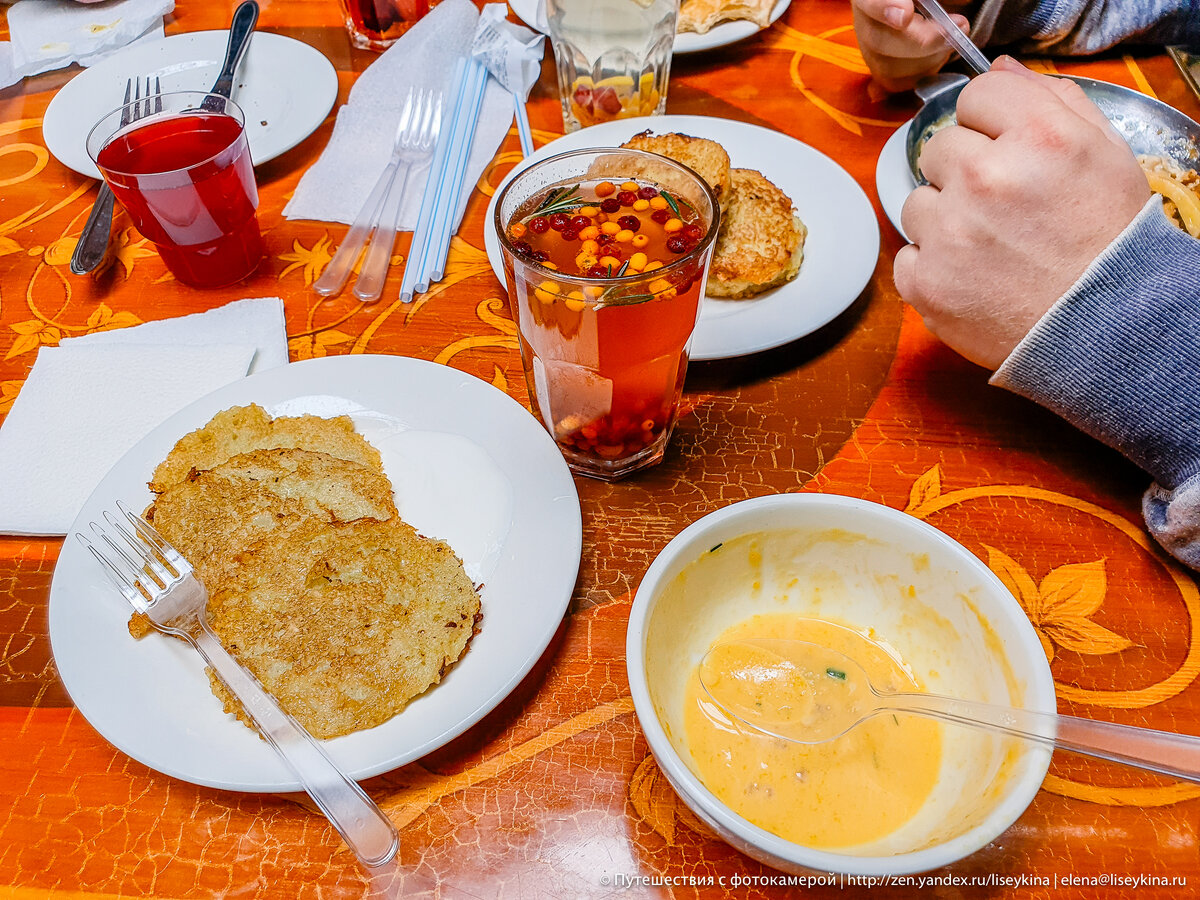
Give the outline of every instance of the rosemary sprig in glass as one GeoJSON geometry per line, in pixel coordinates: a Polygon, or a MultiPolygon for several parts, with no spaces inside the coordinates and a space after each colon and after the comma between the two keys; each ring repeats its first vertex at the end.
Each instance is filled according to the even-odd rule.
{"type": "Polygon", "coordinates": [[[586,204],[578,195],[581,185],[577,183],[573,186],[552,190],[534,212],[531,213],[520,220],[522,224],[527,224],[531,219],[541,216],[549,216],[559,212],[567,213],[581,207],[586,204]]]}

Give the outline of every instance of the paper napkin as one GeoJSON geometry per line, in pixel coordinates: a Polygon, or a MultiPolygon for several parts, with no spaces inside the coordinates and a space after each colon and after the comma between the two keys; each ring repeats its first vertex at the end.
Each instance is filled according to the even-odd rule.
{"type": "Polygon", "coordinates": [[[241,301],[204,313],[65,340],[58,347],[43,347],[0,430],[0,533],[38,535],[65,534],[88,496],[118,459],[161,422],[195,400],[252,372],[287,362],[287,350],[282,303],[277,297],[241,301]]]}
{"type": "Polygon", "coordinates": [[[0,89],[27,76],[77,63],[86,66],[143,37],[161,37],[163,33],[162,17],[174,9],[174,0],[117,0],[96,4],[74,2],[70,0],[21,0],[7,10],[10,42],[0,42],[0,89]]]}
{"type": "MultiPolygon", "coordinates": [[[[445,96],[444,111],[451,109],[449,96],[456,58],[468,57],[480,14],[470,0],[443,0],[363,72],[352,89],[346,104],[339,110],[331,139],[318,161],[304,174],[283,213],[286,218],[352,223],[389,159],[408,87],[437,89],[445,96]]],[[[468,163],[465,185],[473,186],[487,166],[512,122],[513,108],[511,97],[494,79],[489,79],[468,163]]],[[[412,168],[400,217],[400,230],[414,229],[428,172],[428,163],[412,168]]]]}

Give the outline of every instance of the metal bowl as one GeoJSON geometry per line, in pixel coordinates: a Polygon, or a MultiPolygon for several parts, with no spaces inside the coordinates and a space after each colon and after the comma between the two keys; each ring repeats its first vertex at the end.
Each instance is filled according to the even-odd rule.
{"type": "MultiPolygon", "coordinates": [[[[1056,76],[1068,78],[1081,86],[1088,97],[1096,104],[1127,142],[1135,154],[1168,157],[1186,169],[1200,171],[1200,125],[1179,110],[1135,90],[1093,79],[1075,76],[1056,76]]],[[[925,143],[933,133],[956,122],[956,105],[959,94],[967,82],[966,76],[943,76],[916,90],[925,103],[913,120],[907,136],[906,151],[910,169],[918,184],[926,184],[918,165],[919,157],[925,143]]]]}

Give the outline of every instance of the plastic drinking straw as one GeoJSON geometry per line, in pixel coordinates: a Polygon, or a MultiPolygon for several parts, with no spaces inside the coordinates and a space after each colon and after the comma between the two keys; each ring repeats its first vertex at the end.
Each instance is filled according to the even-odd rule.
{"type": "Polygon", "coordinates": [[[446,202],[441,203],[435,216],[432,232],[431,255],[427,255],[417,286],[419,290],[427,289],[429,282],[440,280],[443,276],[454,224],[462,199],[463,184],[489,73],[484,65],[475,59],[467,62],[466,89],[455,128],[455,143],[451,145],[446,180],[448,191],[446,202]]]}
{"type": "Polygon", "coordinates": [[[532,154],[534,150],[531,128],[525,104],[517,93],[513,93],[517,128],[522,154],[526,157],[532,154]]]}
{"type": "Polygon", "coordinates": [[[447,102],[444,106],[442,126],[431,162],[412,240],[401,283],[400,298],[403,303],[411,302],[415,293],[415,286],[423,268],[438,198],[444,189],[446,163],[456,120],[459,114],[466,60],[460,57],[456,63],[447,102]]]}

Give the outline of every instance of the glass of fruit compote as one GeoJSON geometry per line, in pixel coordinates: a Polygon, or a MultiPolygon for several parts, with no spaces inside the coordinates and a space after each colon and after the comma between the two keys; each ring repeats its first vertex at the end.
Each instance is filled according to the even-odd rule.
{"type": "Polygon", "coordinates": [[[512,313],[517,324],[522,360],[532,405],[575,472],[611,481],[661,461],[675,422],[695,325],[720,217],[716,197],[704,180],[689,168],[652,153],[622,149],[588,149],[561,154],[532,165],[513,178],[496,200],[494,225],[499,234],[512,313]]]}

